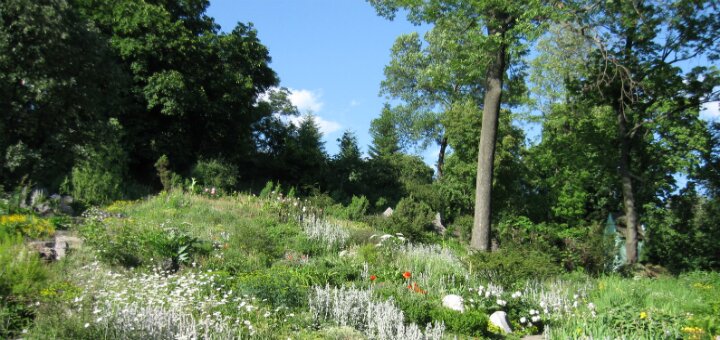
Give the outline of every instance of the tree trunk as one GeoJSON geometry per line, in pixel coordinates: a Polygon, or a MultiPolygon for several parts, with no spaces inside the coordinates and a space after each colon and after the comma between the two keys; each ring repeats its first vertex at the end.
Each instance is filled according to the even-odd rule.
{"type": "Polygon", "coordinates": [[[448,142],[447,136],[443,136],[441,140],[440,146],[440,150],[438,155],[437,168],[437,175],[438,179],[442,178],[443,174],[444,160],[447,146],[448,142]]]}
{"type": "Polygon", "coordinates": [[[626,226],[626,263],[631,264],[636,263],[638,259],[637,249],[638,245],[638,214],[636,208],[636,201],[634,195],[633,182],[630,167],[630,159],[631,137],[628,132],[627,122],[623,113],[620,110],[617,114],[618,120],[618,132],[621,140],[620,147],[620,161],[619,168],[622,185],[622,189],[626,226]]]}
{"type": "MultiPolygon", "coordinates": [[[[493,179],[493,170],[496,140],[504,74],[506,65],[506,45],[502,42],[495,52],[494,59],[488,67],[486,78],[486,91],[484,99],[481,133],[479,145],[476,181],[476,193],[474,211],[474,220],[470,245],[472,249],[483,251],[490,251],[491,196],[493,179]]],[[[495,34],[492,30],[488,34],[495,34]]]]}

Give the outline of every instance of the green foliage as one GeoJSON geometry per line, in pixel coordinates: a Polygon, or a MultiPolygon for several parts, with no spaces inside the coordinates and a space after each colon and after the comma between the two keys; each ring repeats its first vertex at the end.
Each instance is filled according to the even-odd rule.
{"type": "Polygon", "coordinates": [[[154,166],[157,171],[157,175],[159,178],[165,191],[170,191],[173,187],[172,178],[174,173],[170,169],[170,163],[168,158],[166,155],[162,155],[155,163],[154,166]]]}
{"type": "Polygon", "coordinates": [[[13,338],[19,335],[21,330],[26,326],[34,316],[34,309],[31,304],[45,283],[48,276],[47,270],[36,252],[27,248],[23,243],[22,237],[15,235],[4,235],[0,232],[0,337],[7,338],[13,338]]]}
{"type": "Polygon", "coordinates": [[[186,231],[187,226],[176,227],[164,224],[157,226],[149,226],[127,221],[120,223],[106,223],[96,220],[90,220],[82,227],[81,232],[87,244],[95,249],[102,260],[114,265],[119,265],[130,268],[153,263],[161,265],[165,270],[175,271],[183,264],[189,264],[195,257],[208,254],[210,250],[208,245],[204,244],[186,231]]]}
{"type": "Polygon", "coordinates": [[[672,197],[669,205],[665,209],[657,207],[648,207],[646,252],[648,261],[663,265],[675,273],[697,270],[712,270],[720,268],[720,255],[717,251],[717,247],[712,240],[720,236],[720,231],[717,227],[720,217],[720,202],[719,198],[709,199],[701,196],[692,188],[672,197]]]}
{"type": "Polygon", "coordinates": [[[0,237],[13,237],[17,235],[34,239],[40,239],[49,237],[53,235],[55,231],[55,225],[50,220],[30,215],[12,214],[14,215],[0,215],[0,237]]]}
{"type": "Polygon", "coordinates": [[[295,271],[283,266],[274,266],[264,271],[259,271],[243,275],[238,277],[235,283],[236,289],[240,292],[251,295],[266,301],[275,306],[298,307],[307,305],[307,286],[302,285],[302,279],[295,271]]]}
{"type": "Polygon", "coordinates": [[[521,285],[527,280],[531,279],[542,280],[551,278],[561,273],[561,267],[547,254],[537,251],[518,248],[506,248],[493,252],[478,252],[469,259],[472,266],[472,271],[481,277],[487,280],[505,287],[512,287],[517,285],[521,285]]]}
{"type": "Polygon", "coordinates": [[[394,233],[398,232],[413,240],[422,240],[427,232],[432,230],[432,221],[434,217],[433,211],[426,203],[415,200],[413,197],[407,197],[402,199],[398,202],[397,206],[392,215],[384,224],[387,229],[394,233]]]}
{"type": "Polygon", "coordinates": [[[236,186],[239,174],[237,167],[232,164],[219,160],[213,159],[211,160],[199,160],[193,169],[192,176],[198,179],[199,182],[206,187],[213,187],[225,192],[231,192],[236,186]]]}
{"type": "Polygon", "coordinates": [[[434,309],[431,313],[433,318],[436,322],[443,321],[449,331],[459,334],[463,334],[480,337],[487,336],[488,316],[483,311],[477,310],[469,310],[462,313],[442,307],[434,309]]]}
{"type": "Polygon", "coordinates": [[[358,196],[353,196],[351,202],[348,206],[343,209],[344,218],[352,220],[359,220],[363,218],[367,212],[370,204],[365,196],[356,197],[358,196]]]}
{"type": "Polygon", "coordinates": [[[369,154],[373,159],[385,157],[396,154],[400,151],[399,138],[394,119],[393,114],[388,105],[386,105],[383,109],[380,116],[372,121],[371,124],[370,132],[372,139],[372,144],[369,148],[369,154]]]}
{"type": "Polygon", "coordinates": [[[84,147],[79,149],[80,159],[73,168],[71,176],[72,192],[75,198],[91,204],[104,204],[123,197],[124,191],[123,185],[126,177],[127,155],[120,142],[122,131],[117,120],[111,120],[104,129],[107,133],[100,145],[84,147]]]}
{"type": "Polygon", "coordinates": [[[48,275],[46,270],[37,253],[27,248],[23,243],[23,239],[17,235],[10,236],[0,235],[0,274],[0,296],[4,302],[15,300],[16,301],[24,301],[25,298],[31,298],[39,291],[48,275]]]}

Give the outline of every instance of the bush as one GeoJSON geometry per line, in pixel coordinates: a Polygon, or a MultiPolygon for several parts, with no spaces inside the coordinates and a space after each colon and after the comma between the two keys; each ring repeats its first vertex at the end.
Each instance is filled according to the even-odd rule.
{"type": "Polygon", "coordinates": [[[261,300],[265,300],[275,306],[300,307],[307,304],[308,291],[307,286],[303,284],[301,279],[296,272],[285,266],[276,266],[266,270],[243,275],[238,278],[236,282],[236,288],[239,292],[253,296],[261,300]]]}
{"type": "Polygon", "coordinates": [[[439,307],[431,311],[431,314],[435,322],[443,321],[449,332],[450,331],[459,334],[477,336],[483,336],[487,334],[488,317],[485,313],[479,310],[467,310],[463,313],[458,312],[444,307],[439,307]]]}
{"type": "Polygon", "coordinates": [[[495,284],[499,284],[505,287],[513,287],[518,284],[522,284],[529,279],[543,280],[557,275],[562,272],[561,267],[548,255],[539,251],[511,248],[507,248],[494,252],[480,252],[473,255],[470,259],[473,271],[478,273],[479,276],[495,284]]]}
{"type": "Polygon", "coordinates": [[[0,235],[0,338],[14,338],[18,335],[20,330],[28,324],[35,314],[29,303],[37,300],[38,294],[48,276],[47,270],[36,252],[24,247],[22,237],[16,235],[8,236],[0,235]]]}
{"type": "Polygon", "coordinates": [[[207,187],[214,187],[224,192],[230,192],[235,189],[239,174],[238,168],[234,165],[217,159],[212,159],[210,160],[199,160],[192,171],[192,176],[198,180],[198,182],[207,187]]]}
{"type": "Polygon", "coordinates": [[[0,216],[0,237],[19,235],[35,239],[44,238],[54,235],[55,229],[53,223],[49,220],[29,215],[15,214],[10,215],[4,215],[0,216]]]}
{"type": "Polygon", "coordinates": [[[358,220],[362,218],[366,214],[369,207],[369,202],[365,196],[359,196],[361,197],[353,196],[351,202],[345,209],[345,218],[353,220],[358,220]]]}
{"type": "Polygon", "coordinates": [[[391,232],[396,233],[398,232],[414,240],[423,240],[425,232],[432,230],[433,213],[431,208],[423,202],[418,202],[412,197],[407,197],[400,200],[392,216],[388,219],[386,225],[391,232]]]}
{"type": "Polygon", "coordinates": [[[123,197],[123,186],[127,168],[127,155],[120,142],[122,132],[119,123],[115,120],[111,120],[106,127],[106,140],[100,142],[96,145],[82,147],[78,148],[79,158],[71,172],[72,196],[91,204],[104,204],[123,197]]]}
{"type": "Polygon", "coordinates": [[[448,229],[452,232],[457,232],[459,235],[461,240],[465,241],[469,241],[471,240],[473,224],[474,222],[474,217],[470,215],[462,215],[455,219],[448,229]]]}

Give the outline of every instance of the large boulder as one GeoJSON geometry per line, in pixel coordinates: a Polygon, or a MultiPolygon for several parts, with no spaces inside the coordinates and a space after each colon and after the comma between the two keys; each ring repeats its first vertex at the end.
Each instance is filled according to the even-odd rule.
{"type": "Polygon", "coordinates": [[[490,315],[489,322],[492,324],[501,329],[506,333],[512,333],[512,331],[507,321],[507,314],[503,311],[497,311],[490,315]]]}

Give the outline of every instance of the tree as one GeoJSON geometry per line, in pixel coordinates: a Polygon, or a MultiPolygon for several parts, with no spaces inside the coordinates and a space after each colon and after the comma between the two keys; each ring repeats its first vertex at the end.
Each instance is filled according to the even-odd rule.
{"type": "Polygon", "coordinates": [[[653,1],[592,2],[581,13],[576,23],[577,31],[595,44],[596,49],[590,56],[588,73],[571,81],[571,91],[578,96],[581,107],[604,106],[613,111],[616,127],[615,145],[617,152],[615,159],[618,171],[625,215],[627,260],[629,264],[637,262],[638,229],[644,205],[656,201],[658,197],[669,197],[674,185],[673,174],[688,171],[698,163],[703,146],[704,125],[697,117],[702,102],[717,100],[718,92],[713,89],[718,83],[718,72],[716,68],[700,67],[684,72],[679,63],[701,57],[717,60],[720,49],[720,19],[716,14],[716,4],[712,1],[681,1],[669,4],[653,1]]]}
{"type": "Polygon", "coordinates": [[[385,105],[379,118],[373,119],[371,123],[370,134],[372,138],[372,144],[369,148],[369,153],[372,159],[389,156],[398,153],[401,149],[400,144],[400,139],[397,132],[396,123],[389,105],[385,105]]]}
{"type": "Polygon", "coordinates": [[[151,166],[159,156],[165,154],[172,159],[177,172],[186,175],[199,159],[224,159],[242,169],[250,169],[256,149],[255,129],[261,121],[274,113],[267,106],[259,104],[259,96],[278,84],[277,76],[269,66],[270,57],[266,47],[261,44],[252,25],[239,24],[229,33],[219,33],[219,27],[204,13],[210,2],[203,0],[154,0],[148,1],[116,0],[76,0],[77,4],[84,16],[95,23],[111,43],[114,51],[132,81],[126,92],[125,112],[117,117],[125,128],[132,175],[146,184],[156,183],[151,166]]]}
{"type": "Polygon", "coordinates": [[[468,69],[484,69],[483,83],[485,90],[483,104],[482,127],[479,144],[475,202],[475,214],[471,244],[472,248],[484,251],[490,251],[491,197],[496,138],[503,91],[503,86],[511,55],[517,55],[525,49],[521,43],[535,38],[542,30],[542,20],[550,16],[554,9],[541,1],[474,1],[470,2],[455,0],[436,1],[432,0],[421,1],[409,0],[368,0],[382,16],[392,19],[400,8],[408,10],[408,17],[412,22],[419,23],[424,22],[442,26],[452,25],[456,22],[468,22],[462,38],[479,48],[470,54],[469,64],[460,64],[468,69]]]}
{"type": "Polygon", "coordinates": [[[468,59],[476,48],[463,39],[456,39],[452,37],[462,37],[462,32],[468,24],[467,22],[454,22],[453,25],[435,26],[425,36],[426,43],[424,45],[417,33],[402,35],[397,38],[392,48],[391,62],[385,68],[386,79],[382,82],[382,92],[392,99],[400,99],[401,103],[392,108],[394,118],[399,131],[405,140],[419,144],[422,149],[435,142],[440,148],[436,164],[438,178],[442,177],[448,141],[447,131],[444,125],[445,117],[453,106],[469,97],[479,101],[482,94],[480,70],[457,67],[458,61],[468,59]]]}
{"type": "Polygon", "coordinates": [[[287,177],[291,179],[291,183],[299,185],[307,191],[312,188],[322,188],[325,184],[325,176],[328,158],[324,146],[321,133],[313,115],[309,114],[302,118],[297,129],[290,140],[286,151],[285,160],[287,177]]]}
{"type": "Polygon", "coordinates": [[[343,133],[342,137],[337,140],[339,144],[340,151],[331,161],[329,174],[332,178],[333,183],[331,183],[333,195],[337,201],[348,202],[355,195],[361,195],[361,190],[362,184],[360,181],[365,164],[361,156],[361,152],[354,132],[348,130],[343,133]]]}
{"type": "Polygon", "coordinates": [[[76,146],[96,148],[103,139],[102,131],[109,118],[123,111],[122,105],[117,99],[125,80],[118,65],[113,58],[106,41],[92,24],[82,18],[68,1],[56,0],[31,1],[25,0],[9,0],[0,2],[0,104],[0,164],[0,182],[13,185],[26,175],[36,184],[55,189],[69,173],[78,156],[76,146]]]}

